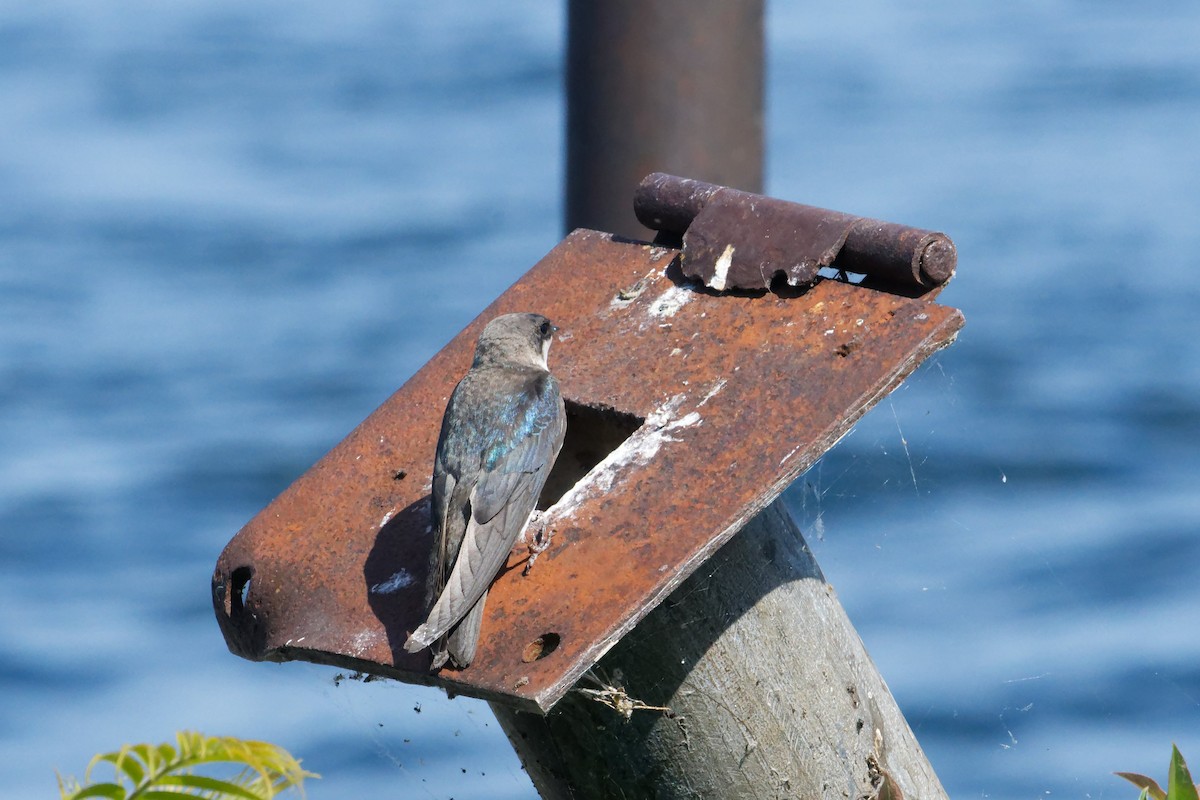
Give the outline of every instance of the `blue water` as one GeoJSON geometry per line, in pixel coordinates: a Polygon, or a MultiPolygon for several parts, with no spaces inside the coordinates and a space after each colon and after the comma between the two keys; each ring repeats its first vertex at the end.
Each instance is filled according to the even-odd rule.
{"type": "MultiPolygon", "coordinates": [[[[534,792],[485,705],[395,683],[334,682],[335,670],[302,664],[256,665],[228,655],[213,619],[207,586],[216,555],[236,530],[385,398],[558,239],[562,174],[562,10],[555,4],[304,2],[44,2],[0,5],[0,783],[6,797],[53,797],[55,770],[80,775],[93,753],[190,729],[277,741],[326,777],[310,785],[310,797],[533,798],[534,792]]],[[[941,299],[966,311],[968,328],[787,493],[821,562],[952,797],[1135,797],[1111,771],[1164,772],[1173,740],[1200,765],[1200,494],[1200,286],[1195,279],[1200,242],[1200,5],[1184,3],[849,3],[771,6],[768,191],[782,197],[947,231],[959,245],[960,273],[941,299]]]]}

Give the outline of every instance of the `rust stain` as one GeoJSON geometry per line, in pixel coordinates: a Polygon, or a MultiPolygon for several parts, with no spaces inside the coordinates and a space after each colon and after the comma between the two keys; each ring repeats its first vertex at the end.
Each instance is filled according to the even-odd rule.
{"type": "Polygon", "coordinates": [[[542,711],[549,709],[611,645],[844,434],[928,355],[952,341],[963,320],[957,309],[823,279],[799,296],[717,293],[681,276],[675,249],[614,240],[610,235],[579,229],[565,239],[341,442],[246,525],[220,555],[213,578],[214,609],[231,651],[251,660],[303,660],[332,664],[542,711]],[[431,539],[428,506],[433,455],[445,401],[469,364],[475,338],[488,319],[512,311],[538,311],[561,328],[550,362],[572,411],[561,469],[576,471],[558,482],[562,495],[544,514],[554,540],[527,578],[521,575],[526,553],[514,553],[490,592],[478,653],[470,669],[428,672],[429,654],[404,652],[405,637],[422,621],[425,575],[431,539]]]}

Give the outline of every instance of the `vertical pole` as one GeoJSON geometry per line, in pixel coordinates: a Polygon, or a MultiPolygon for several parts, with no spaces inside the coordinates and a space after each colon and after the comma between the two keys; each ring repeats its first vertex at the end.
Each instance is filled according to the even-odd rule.
{"type": "Polygon", "coordinates": [[[631,208],[632,193],[646,174],[660,171],[761,193],[763,180],[763,103],[764,65],[763,0],[568,0],[566,228],[588,227],[638,238],[653,236],[635,220],[631,208]]]}
{"type": "Polygon", "coordinates": [[[598,800],[602,798],[896,798],[946,800],[947,796],[895,702],[781,500],[777,500],[751,521],[605,656],[591,673],[629,701],[629,719],[582,691],[599,685],[585,679],[545,717],[492,703],[493,710],[544,800],[598,800]]]}

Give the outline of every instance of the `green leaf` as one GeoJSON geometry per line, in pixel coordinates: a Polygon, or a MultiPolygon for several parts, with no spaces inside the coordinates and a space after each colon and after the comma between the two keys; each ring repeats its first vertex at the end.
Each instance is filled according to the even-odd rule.
{"type": "Polygon", "coordinates": [[[108,798],[112,800],[126,800],[127,796],[125,788],[118,784],[114,783],[99,783],[83,788],[74,794],[69,796],[69,800],[82,800],[93,797],[108,798]]]}
{"type": "Polygon", "coordinates": [[[1124,772],[1116,772],[1115,774],[1133,783],[1143,789],[1143,794],[1148,794],[1148,796],[1154,800],[1166,800],[1167,795],[1154,780],[1141,774],[1124,772]]]}
{"type": "Polygon", "coordinates": [[[1177,746],[1173,745],[1169,775],[1167,796],[1168,800],[1200,800],[1197,793],[1197,789],[1191,778],[1188,768],[1177,746]]]}
{"type": "Polygon", "coordinates": [[[233,798],[243,798],[243,800],[263,800],[264,795],[252,792],[237,783],[198,775],[177,775],[175,776],[165,776],[156,782],[161,786],[176,786],[200,789],[210,792],[220,793],[219,796],[233,798]]]}
{"type": "Polygon", "coordinates": [[[145,776],[145,770],[142,764],[127,745],[115,753],[110,753],[97,756],[97,760],[112,763],[119,780],[120,773],[124,773],[135,786],[141,783],[145,776]]]}
{"type": "Polygon", "coordinates": [[[293,787],[303,796],[303,779],[320,777],[303,769],[299,761],[284,749],[268,743],[231,737],[206,736],[197,732],[183,731],[176,734],[176,743],[126,745],[116,752],[99,755],[92,759],[84,782],[89,781],[92,768],[102,762],[112,764],[118,783],[96,783],[83,789],[72,781],[68,787],[59,777],[60,795],[66,800],[84,800],[95,796],[114,800],[178,800],[185,797],[205,797],[214,800],[261,800],[293,787]],[[243,768],[237,776],[227,780],[193,774],[194,769],[217,764],[232,764],[243,768]],[[131,780],[134,786],[128,791],[118,781],[131,780]]]}
{"type": "Polygon", "coordinates": [[[158,757],[163,763],[171,763],[175,761],[177,757],[177,751],[169,743],[163,743],[158,745],[156,749],[158,757]]]}

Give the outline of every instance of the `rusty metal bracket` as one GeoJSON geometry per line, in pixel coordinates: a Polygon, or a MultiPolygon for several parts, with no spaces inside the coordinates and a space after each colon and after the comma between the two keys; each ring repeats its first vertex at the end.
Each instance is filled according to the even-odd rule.
{"type": "Polygon", "coordinates": [[[803,205],[686,178],[656,172],[644,178],[637,191],[634,206],[638,220],[651,229],[682,237],[682,273],[718,291],[730,289],[767,289],[779,275],[791,286],[807,286],[815,281],[821,268],[830,266],[922,292],[942,286],[952,277],[956,264],[956,248],[945,234],[803,205]]]}
{"type": "Polygon", "coordinates": [[[211,582],[216,615],[231,651],[248,659],[326,663],[502,702],[527,710],[546,712],[632,627],[851,428],[857,419],[902,381],[927,356],[952,342],[963,321],[959,311],[930,302],[822,279],[798,297],[766,293],[720,294],[683,276],[678,251],[581,229],[568,236],[340,443],[245,526],[221,553],[211,582]],[[528,577],[521,576],[525,553],[515,552],[491,589],[476,660],[467,670],[429,672],[429,652],[408,654],[404,638],[424,619],[423,590],[430,541],[429,498],[432,463],[440,420],[451,390],[469,365],[479,329],[497,314],[528,310],[544,313],[561,328],[550,362],[568,402],[568,437],[543,499],[554,542],[528,577]]]}

